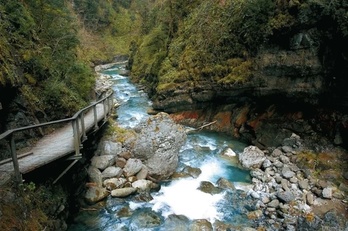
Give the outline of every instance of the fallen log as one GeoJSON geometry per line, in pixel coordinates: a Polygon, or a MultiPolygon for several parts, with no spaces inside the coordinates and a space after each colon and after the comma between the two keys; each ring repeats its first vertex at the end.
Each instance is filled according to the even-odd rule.
{"type": "Polygon", "coordinates": [[[204,128],[212,125],[216,123],[218,121],[216,120],[212,122],[210,122],[201,126],[197,128],[194,128],[186,131],[187,135],[188,134],[200,131],[204,128]]]}

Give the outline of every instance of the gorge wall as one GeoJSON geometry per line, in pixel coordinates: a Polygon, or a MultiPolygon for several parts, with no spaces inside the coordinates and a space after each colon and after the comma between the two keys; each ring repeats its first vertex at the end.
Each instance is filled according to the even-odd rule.
{"type": "Polygon", "coordinates": [[[348,143],[348,116],[347,112],[348,106],[348,94],[346,87],[348,82],[346,76],[348,63],[344,51],[339,52],[334,46],[321,48],[316,45],[323,42],[317,37],[312,36],[310,31],[298,33],[288,40],[287,49],[275,46],[262,48],[253,60],[252,77],[244,82],[237,82],[230,84],[221,84],[216,81],[207,79],[195,82],[189,81],[180,83],[178,88],[154,94],[154,109],[170,112],[176,121],[193,126],[202,126],[205,122],[216,121],[208,129],[229,133],[235,137],[240,138],[260,146],[278,146],[284,138],[288,137],[293,133],[306,136],[312,136],[317,133],[326,138],[328,142],[347,147],[348,143]]]}
{"type": "Polygon", "coordinates": [[[187,2],[176,0],[158,4],[154,3],[150,14],[153,20],[145,21],[144,36],[139,40],[132,43],[130,51],[130,65],[132,79],[146,86],[153,102],[153,109],[172,113],[174,118],[183,123],[200,126],[204,122],[217,120],[209,129],[226,132],[261,146],[276,146],[283,137],[293,132],[303,135],[312,135],[319,134],[337,145],[347,145],[347,127],[348,95],[346,90],[348,83],[348,50],[345,45],[348,40],[348,25],[346,20],[347,4],[341,1],[272,1],[268,0],[256,1],[193,1],[187,2]]]}

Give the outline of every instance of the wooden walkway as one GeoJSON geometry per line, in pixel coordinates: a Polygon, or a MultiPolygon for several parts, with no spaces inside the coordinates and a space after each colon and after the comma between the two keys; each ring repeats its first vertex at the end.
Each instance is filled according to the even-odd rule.
{"type": "MultiPolygon", "coordinates": [[[[24,174],[64,157],[72,156],[78,159],[81,157],[80,150],[82,142],[87,138],[86,134],[91,131],[95,131],[99,126],[98,124],[105,122],[107,117],[111,112],[113,105],[112,99],[106,99],[107,104],[105,101],[95,104],[93,108],[91,108],[80,114],[83,116],[76,116],[77,119],[66,122],[67,124],[63,127],[45,136],[36,143],[29,152],[30,154],[18,159],[18,165],[20,174],[24,174]],[[78,136],[78,143],[76,139],[76,126],[77,124],[78,136]],[[74,127],[74,120],[76,122],[74,127]],[[71,155],[74,153],[75,151],[75,155],[71,155]]],[[[10,162],[0,165],[0,186],[12,179],[15,174],[15,168],[13,158],[10,162]]]]}

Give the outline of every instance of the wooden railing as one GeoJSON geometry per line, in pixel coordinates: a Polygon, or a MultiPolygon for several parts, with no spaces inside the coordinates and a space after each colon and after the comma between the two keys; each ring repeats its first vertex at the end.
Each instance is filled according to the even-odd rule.
{"type": "Polygon", "coordinates": [[[94,119],[94,130],[98,130],[98,122],[97,105],[102,104],[104,109],[103,119],[105,122],[110,114],[113,107],[113,91],[109,90],[104,97],[88,106],[75,113],[75,115],[70,118],[43,123],[38,124],[29,126],[12,129],[0,134],[0,140],[6,139],[9,142],[11,155],[9,162],[12,161],[15,175],[15,180],[18,182],[22,181],[21,173],[20,173],[18,160],[16,148],[16,142],[14,136],[15,133],[22,132],[27,130],[65,123],[71,122],[73,132],[75,155],[78,156],[80,155],[80,151],[81,145],[87,138],[87,134],[85,122],[85,114],[91,109],[93,109],[94,119]]]}

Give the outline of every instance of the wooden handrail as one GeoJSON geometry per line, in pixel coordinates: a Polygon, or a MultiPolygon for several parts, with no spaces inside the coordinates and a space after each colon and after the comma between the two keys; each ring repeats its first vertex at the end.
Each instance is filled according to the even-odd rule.
{"type": "Polygon", "coordinates": [[[19,169],[19,165],[16,150],[14,135],[15,133],[27,130],[43,127],[51,125],[64,123],[71,122],[72,124],[74,140],[75,155],[80,155],[80,146],[82,142],[86,139],[86,131],[84,117],[85,113],[90,109],[93,108],[94,112],[94,130],[98,129],[98,125],[97,110],[96,108],[98,104],[102,103],[104,108],[104,115],[103,119],[106,120],[107,116],[111,113],[113,97],[112,97],[114,92],[110,89],[103,98],[80,110],[71,117],[69,118],[42,123],[13,129],[8,130],[0,135],[0,140],[5,139],[9,141],[12,161],[15,173],[15,180],[18,182],[22,182],[22,178],[19,169]]]}

